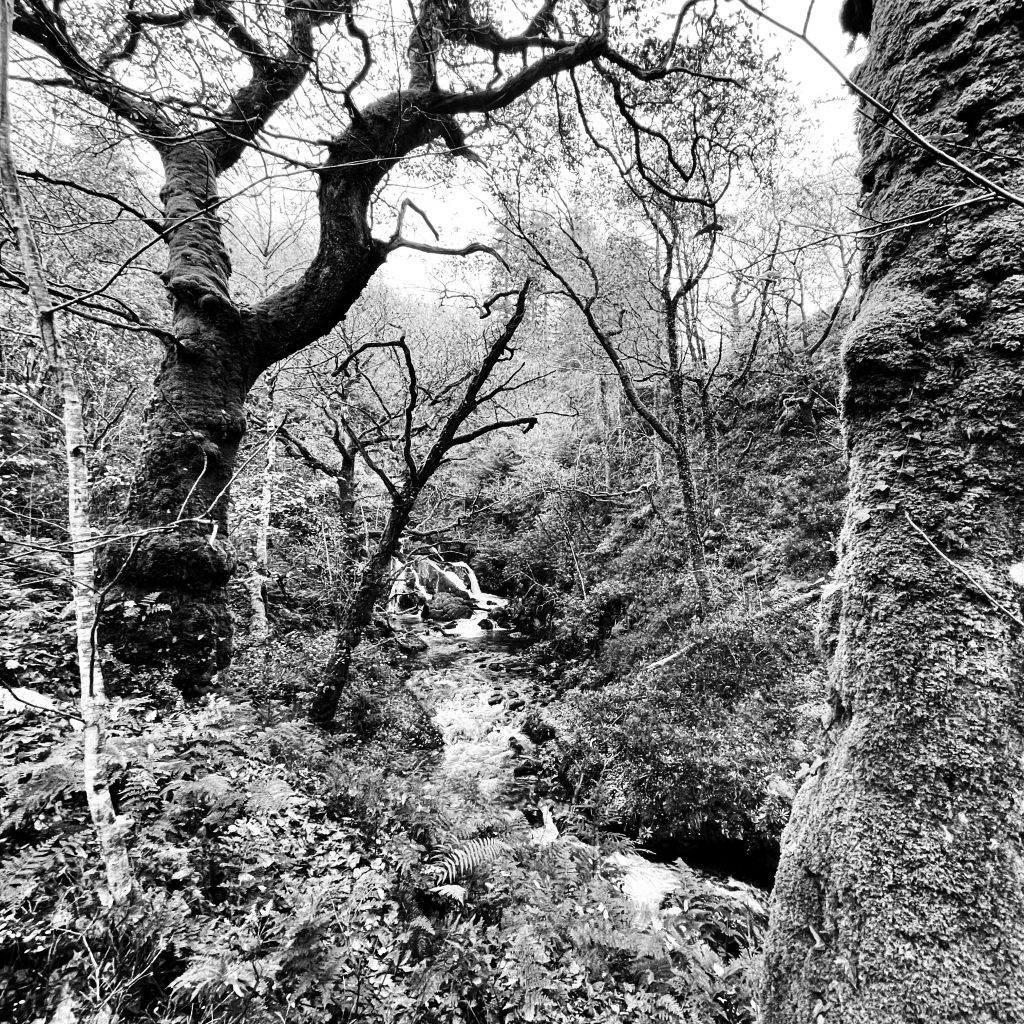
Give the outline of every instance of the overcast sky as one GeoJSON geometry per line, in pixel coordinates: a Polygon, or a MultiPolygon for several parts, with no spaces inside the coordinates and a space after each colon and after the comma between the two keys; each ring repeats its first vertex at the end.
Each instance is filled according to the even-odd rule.
{"type": "MultiPolygon", "coordinates": [[[[825,154],[855,151],[854,117],[855,104],[844,84],[822,59],[805,44],[762,21],[765,46],[780,51],[788,78],[815,126],[809,135],[813,148],[825,154]]],[[[435,185],[423,197],[441,234],[441,245],[458,246],[487,234],[488,220],[486,190],[482,185],[472,183],[470,175],[460,177],[457,197],[442,198],[435,185]],[[453,198],[458,210],[453,212],[453,198]]],[[[849,75],[863,55],[863,45],[850,53],[850,41],[839,28],[838,4],[833,0],[815,0],[808,27],[808,37],[849,75]]],[[[382,275],[389,283],[434,293],[453,272],[452,261],[410,252],[399,251],[389,258],[382,275]]],[[[765,10],[778,20],[798,30],[802,27],[808,9],[806,0],[766,0],[765,10]]]]}

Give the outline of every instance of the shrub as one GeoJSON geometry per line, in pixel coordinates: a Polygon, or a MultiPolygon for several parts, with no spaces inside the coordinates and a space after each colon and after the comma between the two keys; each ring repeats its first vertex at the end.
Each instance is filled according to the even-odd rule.
{"type": "Polygon", "coordinates": [[[565,701],[557,741],[545,748],[549,772],[558,779],[565,797],[591,806],[597,825],[616,827],[662,849],[729,839],[756,851],[775,848],[789,809],[782,794],[798,769],[812,728],[800,708],[809,701],[821,677],[805,670],[815,660],[810,625],[797,618],[764,617],[753,622],[727,621],[692,629],[686,654],[659,669],[638,672],[593,691],[577,691],[565,701]]]}

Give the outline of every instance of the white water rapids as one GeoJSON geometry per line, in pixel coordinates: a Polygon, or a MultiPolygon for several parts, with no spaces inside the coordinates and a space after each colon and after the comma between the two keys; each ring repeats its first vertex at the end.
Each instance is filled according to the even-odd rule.
{"type": "MultiPolygon", "coordinates": [[[[531,762],[537,750],[522,728],[523,720],[532,709],[540,710],[553,697],[528,658],[522,656],[529,641],[517,634],[492,625],[485,630],[479,623],[506,604],[500,597],[483,592],[472,569],[464,563],[427,564],[421,559],[410,573],[408,563],[396,580],[388,607],[400,607],[405,596],[426,589],[429,601],[431,583],[438,583],[446,592],[473,601],[473,616],[442,625],[424,621],[419,615],[396,615],[397,624],[416,633],[427,643],[427,650],[417,658],[423,666],[413,670],[409,685],[430,710],[444,740],[444,753],[436,771],[436,784],[457,802],[461,793],[468,813],[475,804],[489,806],[512,816],[534,807],[544,817],[544,828],[535,830],[535,842],[557,842],[559,834],[547,802],[536,800],[531,780],[518,777],[515,769],[531,762]]],[[[606,861],[619,875],[621,887],[637,907],[637,914],[659,927],[659,907],[664,897],[680,883],[675,871],[635,854],[614,853],[606,861]]]]}

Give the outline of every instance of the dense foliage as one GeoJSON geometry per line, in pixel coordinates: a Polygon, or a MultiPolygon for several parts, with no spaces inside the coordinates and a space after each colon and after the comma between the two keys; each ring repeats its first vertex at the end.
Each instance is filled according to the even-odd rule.
{"type": "Polygon", "coordinates": [[[363,1020],[743,1020],[750,1001],[749,958],[764,922],[764,909],[743,886],[710,883],[680,864],[666,926],[653,929],[620,892],[607,853],[567,832],[542,846],[519,813],[450,805],[452,794],[430,788],[409,763],[396,771],[394,742],[354,748],[342,738],[328,739],[269,700],[257,707],[237,695],[159,718],[143,701],[119,705],[116,792],[139,873],[140,896],[128,909],[108,906],[81,794],[75,739],[50,718],[27,718],[4,736],[4,878],[0,943],[4,965],[3,1017],[25,1022],[49,1015],[72,992],[81,1013],[104,1010],[123,1019],[177,1021],[220,1019],[363,1020]]]}

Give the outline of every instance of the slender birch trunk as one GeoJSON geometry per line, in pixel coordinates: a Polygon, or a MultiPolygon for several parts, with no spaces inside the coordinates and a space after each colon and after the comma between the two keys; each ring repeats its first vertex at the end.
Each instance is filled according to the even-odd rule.
{"type": "Polygon", "coordinates": [[[270,521],[274,495],[273,476],[276,457],[276,434],[274,397],[278,374],[274,372],[268,381],[269,408],[265,431],[265,457],[255,547],[255,562],[249,582],[250,601],[253,614],[250,633],[253,645],[260,651],[265,670],[269,638],[268,601],[270,521]]]}
{"type": "Polygon", "coordinates": [[[689,560],[702,611],[705,615],[712,605],[712,594],[705,558],[699,521],[700,509],[693,466],[689,448],[689,432],[687,427],[677,323],[678,299],[670,294],[666,278],[662,290],[669,364],[668,380],[674,419],[674,451],[683,503],[683,516],[689,560]]]}
{"type": "Polygon", "coordinates": [[[88,446],[79,394],[50,308],[52,304],[31,220],[20,192],[11,143],[11,114],[8,89],[9,53],[13,12],[11,0],[4,0],[0,24],[0,181],[5,205],[15,227],[30,299],[45,352],[61,382],[68,482],[69,533],[72,546],[72,577],[83,727],[85,793],[105,867],[110,894],[115,903],[125,900],[132,890],[133,876],[122,827],[115,813],[110,793],[105,741],[108,713],[101,666],[96,658],[96,606],[89,504],[88,446]]]}

